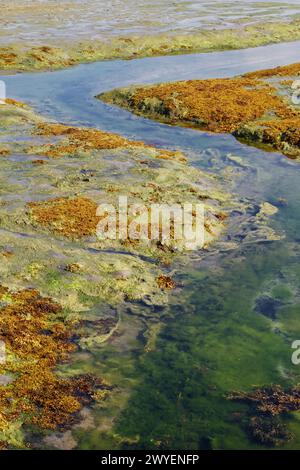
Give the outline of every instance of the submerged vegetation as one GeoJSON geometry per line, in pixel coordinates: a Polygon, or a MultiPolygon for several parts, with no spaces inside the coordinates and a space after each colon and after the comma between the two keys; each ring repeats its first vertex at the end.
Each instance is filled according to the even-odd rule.
{"type": "Polygon", "coordinates": [[[99,95],[99,98],[106,102],[122,106],[138,114],[177,125],[187,125],[202,130],[214,132],[229,132],[247,142],[262,144],[279,151],[292,158],[300,158],[300,115],[298,107],[292,104],[292,95],[294,91],[290,86],[300,73],[300,63],[284,67],[247,74],[241,77],[220,79],[194,80],[141,87],[133,87],[116,90],[99,95]]]}
{"type": "Polygon", "coordinates": [[[286,425],[276,417],[288,412],[300,410],[300,389],[299,385],[294,386],[288,390],[284,390],[280,385],[275,386],[260,388],[250,392],[234,392],[229,395],[229,400],[241,401],[249,404],[252,410],[256,415],[252,416],[249,421],[248,428],[250,435],[256,439],[260,443],[273,446],[279,446],[290,440],[294,437],[292,433],[288,431],[286,425]]]}
{"type": "MultiPolygon", "coordinates": [[[[132,334],[138,337],[142,332],[145,339],[144,351],[148,354],[154,350],[161,327],[160,316],[161,308],[167,304],[169,293],[177,287],[175,263],[186,263],[189,257],[180,246],[164,244],[159,240],[97,240],[95,232],[99,218],[95,213],[100,202],[116,204],[118,195],[125,194],[135,203],[181,203],[185,201],[204,204],[206,213],[204,253],[230,226],[232,213],[238,212],[241,222],[239,229],[244,240],[255,237],[268,241],[279,238],[268,226],[268,218],[277,211],[271,204],[263,204],[260,208],[225,192],[217,178],[187,164],[187,158],[179,152],[150,146],[102,131],[47,122],[22,103],[9,100],[0,108],[1,120],[0,132],[4,152],[0,158],[1,180],[0,228],[1,234],[0,254],[1,310],[3,326],[1,339],[8,342],[9,360],[2,368],[3,377],[1,411],[3,415],[1,440],[4,447],[17,448],[29,444],[33,425],[38,433],[45,428],[59,433],[58,441],[62,446],[67,432],[73,432],[82,418],[81,409],[108,395],[114,396],[116,392],[104,383],[105,375],[100,378],[85,374],[71,373],[73,357],[90,351],[107,342],[122,341],[122,334],[128,334],[117,308],[125,301],[135,313],[129,323],[140,317],[140,325],[134,327],[132,334]],[[149,305],[151,312],[144,313],[141,305],[149,305]],[[53,407],[54,396],[59,410],[53,407]],[[22,347],[29,357],[25,360],[22,347]],[[44,392],[47,383],[49,394],[44,392]],[[65,372],[61,375],[61,363],[65,372]]],[[[42,446],[49,442],[55,447],[55,441],[46,436],[38,445],[42,446]]],[[[67,445],[77,446],[73,438],[67,445]]],[[[114,378],[109,375],[108,382],[114,384],[114,378]]],[[[115,413],[121,413],[121,403],[115,413]]]]}

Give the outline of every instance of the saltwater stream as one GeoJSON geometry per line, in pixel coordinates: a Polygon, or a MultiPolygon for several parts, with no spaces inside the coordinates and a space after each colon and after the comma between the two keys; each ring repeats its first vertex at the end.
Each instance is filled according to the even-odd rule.
{"type": "MultiPolygon", "coordinates": [[[[96,127],[163,147],[180,150],[189,157],[191,164],[220,175],[225,166],[233,165],[227,154],[241,157],[243,165],[233,189],[240,197],[249,198],[259,204],[264,201],[279,205],[279,211],[272,219],[273,228],[285,236],[281,241],[240,244],[238,249],[217,252],[203,261],[194,254],[193,260],[177,277],[183,287],[170,298],[170,304],[162,316],[164,323],[155,350],[143,355],[139,338],[134,335],[137,320],[128,315],[129,332],[116,342],[100,347],[89,356],[78,358],[75,369],[96,370],[108,375],[127,395],[104,410],[98,409],[93,418],[95,425],[88,430],[74,430],[80,448],[95,449],[122,447],[189,449],[218,449],[263,448],[249,439],[243,423],[248,410],[245,405],[227,400],[226,395],[233,390],[246,390],[256,386],[275,384],[291,385],[298,382],[300,367],[291,363],[291,342],[300,338],[300,164],[280,155],[244,145],[227,135],[213,135],[186,128],[178,128],[150,121],[98,101],[93,97],[101,92],[130,84],[231,76],[245,72],[299,61],[300,42],[236,51],[141,59],[129,61],[111,61],[87,64],[59,72],[6,75],[7,95],[26,102],[47,117],[70,124],[96,127]],[[121,402],[123,411],[118,413],[121,402]]],[[[296,437],[283,448],[300,448],[300,417],[295,412],[285,419],[296,437]]]]}

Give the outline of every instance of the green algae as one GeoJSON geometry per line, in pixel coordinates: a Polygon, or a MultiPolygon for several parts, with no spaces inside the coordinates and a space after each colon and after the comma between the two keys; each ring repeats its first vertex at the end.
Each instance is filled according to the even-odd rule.
{"type": "MultiPolygon", "coordinates": [[[[249,449],[268,448],[252,441],[247,432],[247,417],[248,409],[245,404],[229,402],[225,396],[233,390],[247,390],[270,383],[277,383],[286,386],[299,381],[299,372],[290,362],[291,351],[289,339],[273,331],[270,320],[254,312],[252,301],[254,295],[261,290],[262,284],[277,282],[284,264],[291,274],[297,269],[297,260],[291,265],[287,258],[285,245],[259,246],[247,248],[247,259],[242,263],[226,257],[221,264],[221,274],[210,273],[210,268],[203,268],[194,273],[194,278],[186,287],[184,294],[188,296],[189,286],[192,297],[186,297],[184,302],[176,304],[176,299],[171,308],[176,317],[169,321],[159,336],[157,350],[138,359],[138,374],[140,379],[126,409],[117,424],[116,429],[121,435],[137,438],[138,442],[133,448],[160,449],[249,449]],[[181,311],[183,305],[187,305],[183,316],[181,311]]],[[[297,448],[299,444],[298,414],[294,413],[282,420],[294,434],[294,439],[282,448],[297,448]]],[[[290,287],[287,279],[285,286],[290,287]]],[[[294,338],[298,330],[293,331],[294,338]]],[[[242,247],[241,254],[246,254],[242,247]]]]}

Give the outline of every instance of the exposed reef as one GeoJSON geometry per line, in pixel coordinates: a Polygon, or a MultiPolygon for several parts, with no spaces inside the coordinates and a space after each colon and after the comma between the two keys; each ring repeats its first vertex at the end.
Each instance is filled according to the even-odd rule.
{"type": "Polygon", "coordinates": [[[50,137],[62,137],[62,140],[54,144],[49,144],[39,147],[32,147],[29,152],[50,157],[72,156],[97,150],[125,149],[144,148],[153,149],[155,158],[170,159],[176,159],[180,162],[185,163],[186,159],[181,152],[172,151],[157,149],[140,141],[133,141],[116,134],[89,128],[82,128],[67,126],[62,124],[48,123],[39,123],[33,133],[34,135],[50,137]]]}
{"type": "Polygon", "coordinates": [[[114,37],[109,40],[95,40],[91,41],[87,39],[81,42],[76,41],[70,42],[61,40],[62,45],[49,43],[33,46],[28,45],[10,44],[0,47],[0,70],[27,71],[55,70],[72,66],[81,63],[112,59],[131,59],[146,57],[183,54],[238,49],[258,46],[286,41],[300,40],[299,25],[299,19],[291,22],[281,23],[273,22],[247,26],[241,28],[206,30],[188,34],[158,34],[151,36],[144,35],[140,36],[114,37]]]}
{"type": "Polygon", "coordinates": [[[188,126],[206,131],[231,133],[238,138],[246,142],[265,146],[265,148],[277,150],[294,159],[300,158],[300,118],[299,105],[293,104],[292,97],[296,90],[292,88],[292,82],[300,76],[300,63],[283,67],[250,73],[240,77],[221,79],[196,80],[170,83],[141,87],[137,86],[110,91],[97,97],[108,103],[124,107],[135,113],[176,125],[188,126]]]}

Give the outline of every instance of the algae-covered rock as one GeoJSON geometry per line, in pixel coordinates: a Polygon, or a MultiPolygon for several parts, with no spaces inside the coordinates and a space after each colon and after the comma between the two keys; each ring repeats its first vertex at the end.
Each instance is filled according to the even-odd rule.
{"type": "MultiPolygon", "coordinates": [[[[24,34],[20,35],[18,43],[16,32],[14,28],[14,37],[6,41],[5,37],[1,38],[0,57],[0,70],[26,71],[53,70],[72,66],[76,64],[109,59],[132,59],[143,57],[184,54],[199,52],[209,52],[219,50],[231,50],[258,46],[271,43],[277,43],[299,39],[299,18],[288,21],[263,21],[258,21],[253,24],[253,16],[250,24],[238,25],[238,27],[230,27],[205,28],[189,31],[188,24],[183,20],[184,31],[180,30],[166,32],[164,28],[149,34],[149,23],[141,29],[140,34],[124,34],[122,26],[119,32],[115,32],[116,19],[113,20],[113,29],[107,38],[106,27],[101,38],[93,33],[93,27],[87,28],[85,36],[80,29],[80,40],[76,31],[82,20],[76,22],[76,18],[80,17],[82,5],[89,5],[89,1],[80,4],[76,3],[76,9],[70,9],[70,4],[60,13],[52,17],[52,23],[69,18],[67,26],[72,28],[67,37],[63,37],[66,25],[56,28],[50,27],[51,34],[45,35],[45,27],[50,17],[48,4],[46,18],[39,17],[31,27],[31,32],[35,40],[25,41],[24,34]],[[44,25],[39,38],[35,33],[39,25],[44,25]],[[72,11],[72,19],[67,15],[72,11]]],[[[31,15],[27,19],[27,24],[32,22],[37,5],[30,9],[31,15]]],[[[11,10],[4,14],[9,24],[9,18],[16,13],[11,10]]],[[[177,3],[171,3],[165,16],[169,18],[170,10],[177,3]]],[[[99,9],[98,3],[92,19],[99,9]]],[[[63,8],[62,4],[54,6],[59,9],[63,8]]],[[[104,17],[108,14],[109,10],[105,9],[104,17]]],[[[127,1],[126,10],[131,8],[127,1]]],[[[22,27],[25,22],[22,14],[22,27]]],[[[142,24],[147,16],[143,15],[142,24]]],[[[137,11],[133,11],[136,20],[137,11]]],[[[165,5],[160,4],[160,10],[165,5]]],[[[50,9],[54,8],[53,1],[50,9]]],[[[119,22],[123,20],[122,14],[119,22]]],[[[10,31],[5,31],[8,36],[10,31]]],[[[30,34],[27,29],[26,35],[30,34]]],[[[169,19],[168,23],[173,24],[169,19]]]]}
{"type": "Polygon", "coordinates": [[[262,145],[266,148],[278,150],[289,157],[295,159],[300,158],[300,120],[299,107],[293,104],[293,93],[292,82],[300,75],[300,63],[268,70],[249,73],[239,77],[219,79],[194,80],[146,86],[134,86],[103,93],[97,97],[106,102],[123,107],[137,114],[176,125],[189,126],[205,131],[231,133],[236,137],[250,144],[262,145]],[[282,76],[289,79],[283,81],[282,76]]]}

